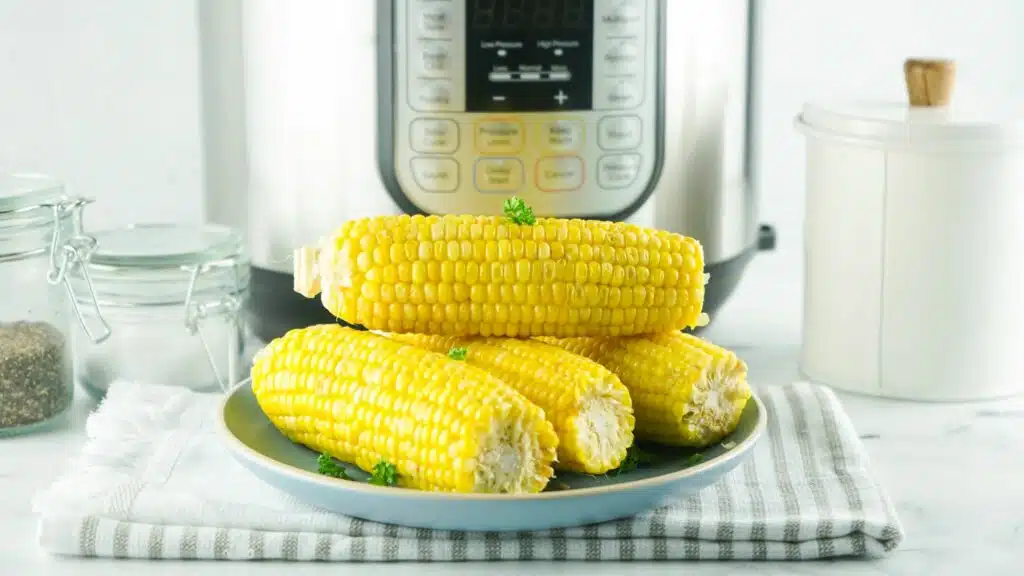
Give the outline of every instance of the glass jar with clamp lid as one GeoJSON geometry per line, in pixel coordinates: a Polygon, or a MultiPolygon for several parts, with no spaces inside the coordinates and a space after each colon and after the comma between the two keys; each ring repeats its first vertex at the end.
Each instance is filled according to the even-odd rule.
{"type": "Polygon", "coordinates": [[[0,327],[0,435],[19,433],[44,427],[65,413],[72,403],[74,386],[72,355],[73,315],[77,315],[89,342],[103,342],[109,335],[109,329],[98,309],[85,265],[96,246],[95,239],[82,232],[82,212],[89,199],[67,195],[59,181],[45,175],[25,174],[0,174],[0,327]],[[76,272],[82,280],[76,287],[69,280],[76,272]]]}
{"type": "MultiPolygon", "coordinates": [[[[249,262],[240,233],[228,228],[210,225],[148,224],[95,232],[98,246],[86,268],[95,288],[98,307],[111,325],[111,337],[99,344],[84,343],[76,352],[77,375],[84,388],[94,396],[103,396],[114,381],[127,380],[147,384],[177,386],[205,392],[225,389],[237,382],[242,371],[245,330],[243,312],[249,289],[249,262]]],[[[85,282],[85,274],[74,278],[74,282],[85,282]]]]}

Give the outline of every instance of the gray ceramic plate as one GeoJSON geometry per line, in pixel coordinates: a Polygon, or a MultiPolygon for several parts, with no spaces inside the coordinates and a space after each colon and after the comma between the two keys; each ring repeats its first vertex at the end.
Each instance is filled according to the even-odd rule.
{"type": "Polygon", "coordinates": [[[655,454],[654,463],[617,475],[594,476],[561,473],[546,492],[528,495],[455,494],[376,486],[361,482],[368,476],[353,466],[347,466],[348,473],[359,482],[334,479],[317,474],[316,453],[287,439],[275,429],[259,407],[247,381],[230,391],[222,406],[220,428],[229,449],[242,464],[263,481],[313,506],[362,519],[413,527],[453,530],[486,531],[534,530],[582,525],[635,515],[655,507],[667,498],[692,494],[711,484],[745,460],[765,430],[767,417],[764,406],[755,395],[746,407],[736,431],[721,444],[702,451],[703,460],[695,464],[691,451],[644,446],[655,454]]]}

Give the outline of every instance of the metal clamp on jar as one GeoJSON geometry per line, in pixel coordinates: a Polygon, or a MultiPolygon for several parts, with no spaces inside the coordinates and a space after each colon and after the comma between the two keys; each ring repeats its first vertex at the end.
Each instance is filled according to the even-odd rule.
{"type": "Polygon", "coordinates": [[[151,224],[95,232],[98,247],[81,275],[76,275],[72,283],[87,282],[86,272],[95,286],[98,307],[111,324],[111,338],[97,344],[86,342],[76,348],[76,369],[83,388],[96,397],[101,397],[115,380],[128,380],[148,384],[177,386],[205,392],[226,389],[239,380],[242,371],[245,327],[242,314],[249,292],[249,262],[239,233],[225,227],[151,224]]]}
{"type": "Polygon", "coordinates": [[[0,435],[19,433],[41,428],[66,412],[72,401],[74,385],[71,346],[72,321],[69,313],[76,314],[90,342],[101,343],[111,334],[97,306],[88,271],[82,265],[87,262],[96,245],[96,240],[82,232],[82,212],[89,199],[67,196],[60,181],[41,175],[0,175],[0,332],[0,435]],[[72,273],[78,273],[83,281],[76,287],[69,280],[72,273]],[[92,311],[87,322],[85,308],[92,311]]]}

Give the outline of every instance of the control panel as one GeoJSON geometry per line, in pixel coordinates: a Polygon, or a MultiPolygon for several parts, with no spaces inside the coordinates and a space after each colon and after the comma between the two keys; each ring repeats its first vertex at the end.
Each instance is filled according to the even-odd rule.
{"type": "Polygon", "coordinates": [[[380,172],[393,197],[406,211],[500,213],[504,198],[518,194],[543,214],[552,216],[624,218],[648,196],[661,163],[661,31],[659,23],[663,0],[389,0],[381,17],[381,117],[380,172]]]}

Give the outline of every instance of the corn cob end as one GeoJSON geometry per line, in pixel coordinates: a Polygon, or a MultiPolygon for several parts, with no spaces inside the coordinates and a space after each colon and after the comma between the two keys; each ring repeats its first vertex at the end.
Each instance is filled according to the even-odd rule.
{"type": "Polygon", "coordinates": [[[489,427],[479,440],[479,455],[475,463],[471,492],[490,493],[535,493],[544,489],[554,473],[552,465],[555,461],[558,439],[551,424],[543,419],[542,411],[531,406],[527,409],[499,410],[499,417],[494,419],[489,427]],[[539,412],[544,424],[538,425],[537,416],[531,412],[539,412]]]}
{"type": "Polygon", "coordinates": [[[316,247],[305,246],[293,251],[293,290],[307,298],[313,298],[321,292],[322,285],[319,267],[320,250],[316,247]]]}
{"type": "Polygon", "coordinates": [[[609,378],[600,380],[579,399],[579,412],[564,424],[567,429],[560,441],[575,448],[574,453],[585,454],[587,458],[562,463],[562,467],[572,471],[594,474],[603,474],[618,467],[626,456],[628,449],[632,444],[635,421],[628,392],[615,376],[608,373],[609,378]]]}
{"type": "Polygon", "coordinates": [[[684,406],[683,411],[686,419],[683,445],[701,448],[719,442],[736,429],[743,411],[752,394],[747,379],[747,365],[733,353],[729,352],[716,357],[693,384],[689,400],[684,406]]]}

